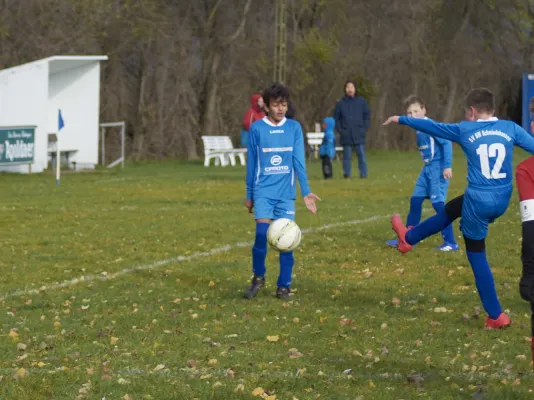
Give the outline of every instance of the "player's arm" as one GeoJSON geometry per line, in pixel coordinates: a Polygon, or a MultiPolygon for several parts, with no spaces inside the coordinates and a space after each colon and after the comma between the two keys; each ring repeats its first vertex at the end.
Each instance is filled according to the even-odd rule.
{"type": "Polygon", "coordinates": [[[451,141],[440,138],[435,138],[436,141],[441,145],[443,153],[443,160],[444,164],[443,175],[445,179],[452,179],[452,165],[453,149],[451,141]]]}
{"type": "Polygon", "coordinates": [[[518,125],[515,125],[516,135],[515,134],[516,140],[515,144],[531,154],[534,154],[534,137],[518,125]]]}
{"type": "Polygon", "coordinates": [[[253,206],[253,192],[257,171],[258,165],[257,161],[258,157],[257,140],[257,132],[254,128],[249,131],[249,137],[247,151],[248,157],[246,179],[246,199],[245,204],[247,208],[251,211],[253,206]]]}
{"type": "Polygon", "coordinates": [[[317,210],[315,202],[316,200],[320,200],[316,195],[311,192],[308,182],[305,163],[305,157],[303,133],[299,123],[295,133],[295,137],[293,153],[293,163],[300,186],[302,195],[306,206],[312,213],[316,213],[317,210]]]}
{"type": "Polygon", "coordinates": [[[434,137],[442,138],[454,142],[459,142],[460,130],[459,124],[448,124],[435,122],[430,119],[414,118],[403,116],[392,116],[382,124],[387,125],[393,122],[396,123],[406,125],[412,128],[430,135],[434,137]]]}

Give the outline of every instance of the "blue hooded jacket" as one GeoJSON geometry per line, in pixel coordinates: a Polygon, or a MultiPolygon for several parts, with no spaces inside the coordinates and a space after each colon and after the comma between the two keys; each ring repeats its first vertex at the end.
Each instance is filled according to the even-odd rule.
{"type": "Polygon", "coordinates": [[[325,129],[325,133],[322,144],[319,149],[320,153],[320,156],[327,156],[334,159],[336,153],[335,144],[335,135],[334,131],[335,125],[335,119],[331,117],[324,118],[325,129]]]}

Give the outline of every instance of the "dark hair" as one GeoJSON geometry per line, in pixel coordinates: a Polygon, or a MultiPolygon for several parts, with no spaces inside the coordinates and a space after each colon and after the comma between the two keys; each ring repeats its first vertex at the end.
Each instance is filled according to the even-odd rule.
{"type": "Polygon", "coordinates": [[[477,88],[471,90],[466,97],[465,104],[467,108],[473,107],[480,112],[493,113],[495,109],[495,97],[493,93],[489,89],[485,88],[477,88]]]}
{"type": "Polygon", "coordinates": [[[267,88],[263,91],[263,98],[265,105],[269,106],[271,100],[280,100],[289,102],[289,98],[290,96],[289,91],[286,87],[279,83],[274,83],[271,87],[267,88]]]}
{"type": "Polygon", "coordinates": [[[424,100],[420,97],[412,94],[413,95],[408,96],[403,102],[405,110],[406,109],[412,105],[417,104],[419,104],[422,108],[426,107],[424,100]]]}

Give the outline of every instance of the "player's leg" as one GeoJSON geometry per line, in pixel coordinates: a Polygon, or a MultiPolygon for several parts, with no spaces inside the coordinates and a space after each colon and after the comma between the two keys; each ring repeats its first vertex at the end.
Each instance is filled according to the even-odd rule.
{"type": "Polygon", "coordinates": [[[244,297],[249,299],[257,296],[258,292],[265,284],[265,276],[266,270],[265,261],[267,253],[267,231],[271,222],[274,217],[274,205],[269,199],[256,199],[254,202],[254,211],[256,223],[256,231],[254,244],[252,250],[252,267],[254,276],[253,276],[251,284],[246,290],[244,294],[244,297]]]}
{"type": "Polygon", "coordinates": [[[365,146],[364,144],[360,144],[355,146],[355,148],[358,160],[358,166],[360,174],[360,178],[367,178],[367,163],[365,150],[365,146]]]}
{"type": "Polygon", "coordinates": [[[415,226],[420,223],[422,214],[422,206],[425,198],[429,198],[428,181],[426,172],[426,168],[422,168],[422,169],[416,182],[410,201],[410,209],[407,217],[406,226],[411,227],[415,226]]]}
{"type": "Polygon", "coordinates": [[[328,179],[332,177],[332,162],[330,158],[326,155],[325,155],[321,157],[322,159],[322,167],[324,179],[328,179]]]}
{"type": "Polygon", "coordinates": [[[398,214],[392,215],[392,228],[397,233],[399,240],[399,244],[397,248],[400,252],[405,253],[411,250],[413,246],[426,238],[431,236],[441,231],[447,226],[451,224],[455,219],[459,218],[462,212],[463,196],[462,195],[448,202],[444,209],[444,210],[433,216],[426,219],[422,222],[409,230],[404,226],[398,214]]]}
{"type": "Polygon", "coordinates": [[[496,194],[489,192],[476,192],[468,189],[464,197],[460,227],[464,237],[467,257],[471,266],[475,279],[476,286],[483,306],[488,315],[484,326],[489,329],[498,329],[508,326],[511,322],[508,316],[502,312],[502,308],[498,298],[493,275],[486,256],[485,241],[488,230],[488,224],[503,214],[506,210],[509,199],[508,193],[496,194]]]}
{"type": "MultiPolygon", "coordinates": [[[[431,193],[432,205],[437,214],[444,212],[446,195],[448,187],[448,180],[444,179],[442,175],[442,167],[438,163],[436,170],[434,172],[431,184],[431,193]]],[[[451,223],[440,232],[444,241],[444,244],[435,249],[439,251],[458,251],[459,247],[454,237],[453,224],[451,223]]]]}
{"type": "MultiPolygon", "coordinates": [[[[410,207],[406,223],[406,227],[412,227],[418,224],[420,221],[422,213],[422,206],[425,199],[428,195],[426,181],[425,173],[424,169],[422,169],[414,187],[410,201],[410,207]]],[[[387,245],[394,248],[398,248],[398,239],[392,239],[386,241],[387,245]]]]}
{"type": "Polygon", "coordinates": [[[516,171],[516,180],[520,201],[520,209],[522,225],[522,237],[521,258],[523,267],[520,283],[520,294],[523,299],[534,304],[534,156],[518,164],[516,171]]]}
{"type": "MultiPolygon", "coordinates": [[[[277,283],[277,289],[276,296],[281,299],[285,300],[289,299],[292,280],[292,274],[294,263],[294,257],[293,250],[289,252],[280,252],[279,258],[280,266],[280,271],[277,283]]],[[[279,201],[275,207],[274,214],[274,219],[286,218],[294,220],[295,216],[295,204],[293,200],[289,201],[279,201]]]]}
{"type": "MultiPolygon", "coordinates": [[[[498,298],[493,275],[486,256],[485,243],[485,239],[474,240],[464,235],[464,239],[466,248],[466,253],[473,272],[478,293],[484,308],[488,315],[486,320],[485,327],[489,329],[497,329],[509,326],[511,322],[508,316],[502,312],[502,308],[498,298]]],[[[462,225],[466,225],[464,219],[462,225]]]]}
{"type": "Polygon", "coordinates": [[[343,145],[343,169],[344,177],[346,178],[350,178],[351,174],[351,165],[352,149],[352,145],[343,145]]]}

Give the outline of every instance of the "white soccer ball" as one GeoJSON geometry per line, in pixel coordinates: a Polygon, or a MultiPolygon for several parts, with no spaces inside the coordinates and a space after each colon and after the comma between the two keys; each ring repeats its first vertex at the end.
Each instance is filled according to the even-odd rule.
{"type": "Polygon", "coordinates": [[[281,218],[272,222],[267,231],[267,240],[271,248],[280,252],[289,252],[295,249],[300,244],[301,238],[301,231],[298,225],[293,221],[287,218],[281,218]]]}

